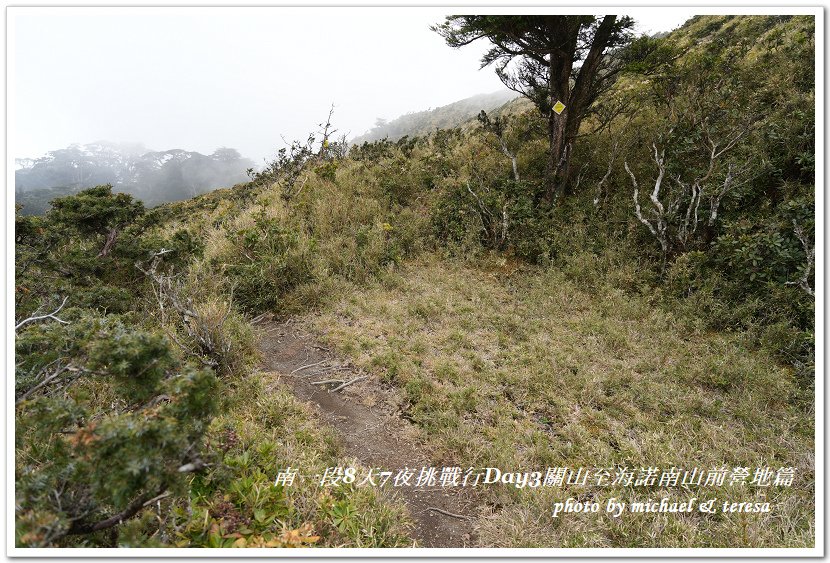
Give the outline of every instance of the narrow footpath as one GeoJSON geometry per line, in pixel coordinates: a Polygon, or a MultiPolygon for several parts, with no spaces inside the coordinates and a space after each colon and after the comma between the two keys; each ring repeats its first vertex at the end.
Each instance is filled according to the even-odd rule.
{"type": "MultiPolygon", "coordinates": [[[[417,439],[417,429],[398,415],[393,389],[383,385],[374,377],[357,369],[349,363],[335,357],[331,352],[293,322],[281,323],[265,320],[258,323],[263,369],[280,374],[280,380],[290,386],[298,398],[314,405],[321,418],[336,430],[347,457],[354,458],[367,467],[395,471],[406,468],[418,471],[423,467],[435,466],[426,449],[417,439]]],[[[412,535],[416,547],[472,547],[476,545],[475,521],[478,514],[477,504],[462,488],[427,487],[396,487],[394,491],[405,503],[415,525],[412,535]]],[[[391,483],[386,483],[385,491],[391,492],[391,483]]]]}

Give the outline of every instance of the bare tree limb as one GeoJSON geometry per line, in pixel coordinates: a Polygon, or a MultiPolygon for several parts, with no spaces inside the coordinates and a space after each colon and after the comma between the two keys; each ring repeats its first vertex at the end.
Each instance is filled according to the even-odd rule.
{"type": "Polygon", "coordinates": [[[52,312],[48,314],[29,317],[17,323],[15,327],[15,331],[16,331],[23,326],[28,323],[49,318],[58,322],[62,324],[71,324],[67,321],[62,320],[55,316],[59,312],[60,312],[68,300],[69,296],[65,296],[60,306],[52,312]]]}
{"type": "MultiPolygon", "coordinates": [[[[597,184],[596,193],[595,197],[593,201],[595,207],[598,207],[605,185],[613,170],[613,164],[617,154],[619,142],[618,141],[614,143],[609,160],[606,172],[597,184]]],[[[606,196],[607,198],[607,191],[606,196]]]]}
{"type": "Polygon", "coordinates": [[[108,233],[103,247],[97,256],[98,258],[105,257],[110,253],[115,243],[117,237],[119,233],[118,229],[114,227],[108,233]]]}
{"type": "Polygon", "coordinates": [[[59,368],[45,378],[39,383],[21,395],[15,402],[15,406],[18,406],[34,393],[48,384],[67,371],[74,371],[71,365],[68,364],[59,368]]]}
{"type": "Polygon", "coordinates": [[[163,499],[168,497],[172,495],[171,491],[166,491],[162,493],[151,499],[150,499],[143,504],[143,508],[151,505],[163,499]]]}
{"type": "Polygon", "coordinates": [[[147,493],[136,498],[122,511],[104,520],[94,523],[83,523],[78,520],[74,521],[64,535],[75,535],[86,534],[110,528],[120,524],[124,521],[128,520],[134,516],[144,507],[146,502],[156,496],[160,495],[166,488],[164,485],[157,493],[147,493]]]}
{"type": "Polygon", "coordinates": [[[802,227],[796,223],[795,219],[792,220],[794,231],[804,249],[806,258],[806,262],[804,272],[802,276],[799,280],[786,282],[787,285],[797,285],[811,297],[815,297],[814,289],[810,286],[809,279],[811,273],[814,267],[815,259],[815,250],[813,245],[809,243],[808,237],[806,236],[802,227]]]}

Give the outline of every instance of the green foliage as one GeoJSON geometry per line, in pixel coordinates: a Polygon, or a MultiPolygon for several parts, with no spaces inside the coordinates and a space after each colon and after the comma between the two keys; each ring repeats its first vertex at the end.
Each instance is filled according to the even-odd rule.
{"type": "Polygon", "coordinates": [[[217,380],[212,371],[185,362],[148,313],[142,300],[149,288],[144,275],[134,264],[165,248],[163,270],[180,267],[199,254],[199,245],[186,230],[178,230],[168,237],[148,232],[153,226],[140,203],[123,194],[113,194],[110,186],[100,186],[57,200],[45,217],[16,216],[16,311],[19,321],[16,337],[16,404],[17,544],[28,546],[78,545],[112,545],[111,526],[118,524],[117,514],[129,520],[146,500],[167,490],[180,491],[187,479],[178,467],[198,459],[201,438],[216,409],[217,380]],[[64,304],[54,316],[36,320],[32,317],[55,310],[63,299],[64,304]],[[100,251],[106,238],[108,251],[100,251]]]}
{"type": "MultiPolygon", "coordinates": [[[[665,229],[667,268],[653,283],[664,286],[667,306],[682,308],[714,330],[743,330],[754,343],[766,347],[795,368],[808,388],[812,364],[811,346],[814,300],[802,286],[813,287],[811,257],[814,236],[814,82],[812,66],[814,26],[813,18],[739,17],[700,17],[665,38],[636,40],[629,49],[638,51],[642,64],[629,65],[629,74],[599,103],[604,114],[613,116],[615,107],[623,111],[611,121],[608,129],[586,139],[578,157],[601,162],[586,162],[583,186],[604,180],[595,197],[596,214],[592,227],[600,237],[607,230],[600,222],[626,222],[628,232],[608,242],[607,249],[593,245],[602,254],[616,255],[616,243],[638,252],[645,263],[660,264],[658,238],[633,217],[632,184],[619,162],[624,159],[639,182],[642,213],[655,229],[661,219],[665,229]],[[664,209],[660,212],[649,200],[659,169],[654,150],[666,168],[658,196],[664,209]]],[[[576,205],[585,209],[587,194],[583,194],[576,205]]]]}
{"type": "MultiPolygon", "coordinates": [[[[253,205],[233,209],[236,217],[223,211],[209,235],[218,241],[206,256],[206,267],[217,274],[243,310],[254,314],[269,311],[282,315],[308,308],[328,297],[331,289],[342,281],[361,282],[395,267],[403,258],[424,245],[425,218],[419,209],[419,194],[440,178],[447,159],[431,141],[401,139],[397,143],[381,142],[354,149],[355,158],[333,154],[309,162],[293,181],[297,186],[293,198],[284,198],[285,178],[293,172],[277,166],[270,184],[262,184],[253,205]]],[[[459,139],[454,133],[440,139],[459,139]]]]}
{"type": "Polygon", "coordinates": [[[282,184],[283,197],[290,198],[296,182],[306,165],[315,159],[314,145],[316,141],[315,134],[310,134],[305,142],[294,141],[289,148],[280,148],[277,153],[276,158],[266,165],[265,169],[254,173],[252,169],[248,170],[252,180],[256,184],[270,181],[281,180],[282,184]]]}
{"type": "Polygon", "coordinates": [[[123,194],[112,194],[110,186],[99,186],[56,201],[55,207],[42,217],[16,215],[16,306],[18,316],[27,316],[44,302],[52,299],[55,294],[72,294],[70,305],[97,309],[102,312],[123,313],[131,310],[131,301],[140,297],[147,287],[145,276],[134,265],[165,248],[164,269],[181,268],[202,252],[202,245],[188,230],[180,229],[166,237],[149,231],[157,219],[156,213],[145,213],[142,204],[123,194]]]}
{"type": "Polygon", "coordinates": [[[393,156],[395,144],[385,138],[374,141],[365,141],[361,144],[356,144],[349,150],[349,157],[353,160],[367,162],[376,162],[382,159],[393,156]]]}
{"type": "Polygon", "coordinates": [[[287,229],[276,220],[262,215],[254,217],[253,226],[228,232],[228,240],[236,241],[236,245],[228,259],[233,261],[221,265],[232,284],[239,303],[246,310],[251,311],[276,310],[280,304],[282,296],[295,287],[311,279],[311,274],[306,249],[301,247],[301,240],[298,233],[287,229]]]}
{"type": "Polygon", "coordinates": [[[676,46],[672,43],[659,38],[644,35],[633,40],[620,54],[626,64],[625,71],[644,75],[658,75],[664,72],[680,54],[676,46]]]}
{"type": "MultiPolygon", "coordinates": [[[[148,211],[138,202],[104,185],[59,199],[44,217],[16,215],[16,374],[17,545],[295,546],[300,545],[398,546],[408,544],[400,511],[366,488],[273,487],[276,472],[299,461],[315,470],[340,461],[332,436],[268,374],[251,374],[256,358],[255,337],[246,317],[272,312],[282,316],[323,306],[348,307],[349,329],[332,337],[390,384],[401,388],[407,417],[442,440],[444,451],[472,456],[471,462],[550,463],[579,451],[620,457],[662,455],[667,440],[687,434],[689,455],[698,455],[727,408],[733,440],[706,462],[719,463],[755,431],[786,434],[776,453],[790,453],[783,441],[812,432],[793,412],[812,401],[814,357],[815,122],[813,70],[814,24],[811,18],[705,16],[662,39],[642,38],[613,54],[623,76],[591,105],[574,151],[570,190],[550,205],[545,200],[549,145],[543,119],[520,102],[458,128],[350,147],[314,136],[285,150],[254,182],[148,211]],[[658,170],[653,144],[666,153],[661,193],[670,245],[665,252],[634,213],[632,182],[624,162],[639,181],[644,217],[656,225],[659,209],[648,207],[658,170]],[[639,432],[650,427],[649,416],[685,424],[683,434],[642,433],[634,446],[629,435],[600,440],[633,416],[639,432]],[[421,251],[436,250],[466,262],[428,264],[421,251]],[[370,317],[379,337],[365,341],[351,333],[370,317]],[[116,532],[93,525],[119,513],[128,514],[116,532]],[[151,514],[132,507],[169,490],[151,514]],[[777,409],[779,420],[760,419],[758,405],[777,409]],[[687,208],[697,227],[680,236],[687,208]],[[179,473],[179,466],[207,463],[197,474],[179,473]],[[560,416],[579,403],[576,421],[560,416]],[[712,144],[729,149],[713,162],[712,144]],[[656,390],[644,401],[638,384],[656,390]],[[56,310],[55,318],[24,319],[56,310]],[[529,433],[516,438],[517,419],[529,433]],[[737,180],[721,193],[731,173],[737,180]]],[[[604,542],[625,542],[604,527],[591,532],[604,542]]]]}
{"type": "Polygon", "coordinates": [[[215,410],[217,381],[211,372],[178,362],[167,340],[158,334],[131,327],[118,318],[97,316],[77,310],[68,312],[69,326],[55,322],[27,326],[17,335],[16,354],[26,360],[17,367],[18,395],[16,418],[18,447],[16,457],[18,521],[17,544],[26,546],[65,545],[73,535],[94,532],[96,523],[129,509],[132,503],[183,486],[186,477],[177,470],[187,458],[198,455],[195,448],[215,410]]]}
{"type": "Polygon", "coordinates": [[[459,48],[485,37],[492,45],[481,58],[481,68],[494,64],[496,74],[506,87],[526,97],[547,120],[548,153],[545,177],[545,202],[550,204],[568,184],[570,161],[582,122],[594,101],[614,83],[619,72],[626,64],[626,58],[609,54],[625,47],[631,40],[634,21],[630,16],[605,15],[601,18],[587,15],[450,15],[442,23],[432,27],[451,47],[459,48]],[[558,102],[564,104],[559,112],[553,110],[558,102]],[[578,69],[574,61],[581,61],[578,69]]]}
{"type": "Polygon", "coordinates": [[[510,249],[515,255],[534,262],[544,262],[550,259],[551,248],[548,229],[553,226],[549,215],[534,206],[535,188],[532,184],[510,180],[501,180],[488,185],[478,185],[473,188],[470,182],[444,189],[434,205],[432,219],[435,236],[439,239],[455,244],[463,254],[476,253],[477,249],[500,250],[510,249]]]}
{"type": "Polygon", "coordinates": [[[803,272],[806,261],[805,250],[793,231],[793,224],[802,226],[808,232],[815,231],[813,203],[792,201],[776,216],[770,217],[765,225],[757,225],[746,219],[733,222],[726,225],[723,234],[715,241],[710,258],[723,275],[734,281],[740,281],[744,292],[758,293],[760,289],[771,283],[782,285],[790,281],[803,272]],[[799,209],[795,206],[800,203],[799,209]]]}
{"type": "Polygon", "coordinates": [[[86,365],[89,370],[110,375],[124,387],[124,394],[138,401],[147,400],[157,388],[167,369],[171,367],[173,359],[167,340],[161,335],[135,331],[119,324],[112,326],[106,326],[96,334],[90,343],[86,365]]]}
{"type": "Polygon", "coordinates": [[[677,296],[687,297],[714,329],[743,330],[760,345],[770,350],[795,368],[804,387],[811,387],[814,367],[813,328],[815,299],[801,288],[802,278],[809,288],[814,286],[812,267],[806,272],[809,262],[807,251],[794,229],[809,233],[814,232],[814,206],[812,200],[798,199],[781,206],[774,214],[763,217],[763,222],[753,221],[747,217],[725,225],[723,234],[716,240],[709,252],[686,253],[674,263],[668,275],[669,289],[677,296]]]}
{"type": "Polygon", "coordinates": [[[323,472],[327,466],[342,464],[331,432],[311,417],[306,407],[266,375],[254,373],[249,377],[234,384],[233,395],[224,412],[212,424],[206,440],[211,469],[190,478],[190,496],[171,506],[165,534],[169,534],[174,545],[194,547],[297,547],[303,545],[332,545],[362,547],[390,547],[408,545],[399,509],[394,508],[374,490],[343,485],[330,489],[321,489],[314,478],[303,478],[314,472],[323,472]],[[292,486],[274,485],[275,477],[290,466],[300,471],[292,486]],[[292,538],[292,531],[306,531],[292,538]]]}
{"type": "Polygon", "coordinates": [[[143,213],[144,209],[142,204],[126,194],[112,194],[112,185],[104,185],[83,190],[76,195],[59,198],[52,201],[52,210],[49,217],[58,224],[69,229],[76,229],[81,233],[87,235],[103,235],[113,229],[117,229],[130,222],[143,213]]]}

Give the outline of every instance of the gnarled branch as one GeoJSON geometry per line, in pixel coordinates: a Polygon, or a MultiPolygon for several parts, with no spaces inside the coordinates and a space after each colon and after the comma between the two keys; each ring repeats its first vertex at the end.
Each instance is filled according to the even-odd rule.
{"type": "Polygon", "coordinates": [[[60,306],[52,312],[44,315],[37,315],[29,317],[17,323],[15,327],[15,331],[16,331],[28,323],[33,322],[40,320],[47,319],[51,319],[56,321],[62,324],[71,324],[67,321],[65,321],[55,316],[59,312],[60,312],[68,300],[69,296],[65,296],[60,306]]]}

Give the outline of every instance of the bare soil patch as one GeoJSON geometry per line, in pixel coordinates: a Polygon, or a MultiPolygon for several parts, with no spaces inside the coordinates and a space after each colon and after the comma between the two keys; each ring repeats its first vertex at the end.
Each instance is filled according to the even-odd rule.
{"type": "MultiPolygon", "coordinates": [[[[336,429],[346,455],[354,458],[365,466],[395,472],[406,467],[418,474],[422,467],[441,467],[432,460],[428,450],[418,439],[417,429],[400,417],[400,403],[395,390],[334,355],[294,322],[281,323],[265,320],[257,324],[263,368],[280,375],[280,381],[290,386],[297,397],[314,405],[324,421],[336,429]],[[343,383],[352,383],[336,391],[343,383]]],[[[479,511],[478,504],[471,495],[459,487],[391,487],[391,480],[383,489],[405,503],[415,524],[412,536],[418,547],[467,547],[476,545],[475,521],[479,511]]]]}

